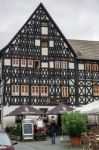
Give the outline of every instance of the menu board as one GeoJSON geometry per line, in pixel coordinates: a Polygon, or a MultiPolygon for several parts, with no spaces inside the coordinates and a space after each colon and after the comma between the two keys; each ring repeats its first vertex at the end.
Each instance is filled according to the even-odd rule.
{"type": "Polygon", "coordinates": [[[23,134],[33,134],[33,124],[31,123],[23,123],[23,134]]]}

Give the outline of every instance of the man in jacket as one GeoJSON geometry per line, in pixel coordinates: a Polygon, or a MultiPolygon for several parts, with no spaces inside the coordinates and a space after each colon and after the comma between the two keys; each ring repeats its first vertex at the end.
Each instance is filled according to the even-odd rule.
{"type": "Polygon", "coordinates": [[[56,123],[55,120],[52,120],[51,124],[50,125],[50,129],[51,141],[52,144],[55,144],[56,135],[57,131],[58,128],[56,123]]]}

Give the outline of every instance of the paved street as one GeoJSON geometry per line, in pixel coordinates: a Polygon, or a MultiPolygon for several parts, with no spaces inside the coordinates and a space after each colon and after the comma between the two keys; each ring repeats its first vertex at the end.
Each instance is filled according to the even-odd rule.
{"type": "Polygon", "coordinates": [[[67,146],[65,142],[66,141],[69,139],[65,136],[64,138],[63,136],[64,141],[62,142],[60,142],[60,137],[57,137],[56,142],[56,144],[51,144],[50,139],[49,137],[46,141],[40,141],[26,142],[18,142],[17,146],[16,144],[15,146],[16,150],[52,150],[54,147],[54,150],[82,150],[82,148],[72,148],[67,146]]]}

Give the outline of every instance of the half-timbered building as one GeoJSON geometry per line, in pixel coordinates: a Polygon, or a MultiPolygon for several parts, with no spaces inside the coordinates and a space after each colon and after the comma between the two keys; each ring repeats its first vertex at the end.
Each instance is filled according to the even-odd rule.
{"type": "Polygon", "coordinates": [[[53,106],[61,102],[62,102],[68,105],[77,106],[86,104],[99,99],[99,42],[86,41],[80,40],[67,40],[43,5],[44,4],[40,4],[30,17],[18,32],[9,43],[8,45],[1,50],[1,82],[3,86],[3,106],[7,105],[11,106],[29,104],[27,105],[40,106],[38,107],[45,106],[53,106]]]}

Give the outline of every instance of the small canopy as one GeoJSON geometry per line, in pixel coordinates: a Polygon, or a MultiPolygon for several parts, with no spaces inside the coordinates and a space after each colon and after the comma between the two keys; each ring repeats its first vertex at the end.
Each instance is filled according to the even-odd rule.
{"type": "Polygon", "coordinates": [[[61,104],[58,105],[52,109],[47,112],[47,114],[53,114],[57,115],[58,114],[62,114],[68,111],[72,111],[74,109],[71,107],[66,105],[61,103],[61,104]]]}
{"type": "Polygon", "coordinates": [[[5,116],[13,116],[26,115],[42,115],[43,113],[39,110],[31,106],[27,105],[24,105],[20,106],[11,112],[7,115],[5,116]]]}

